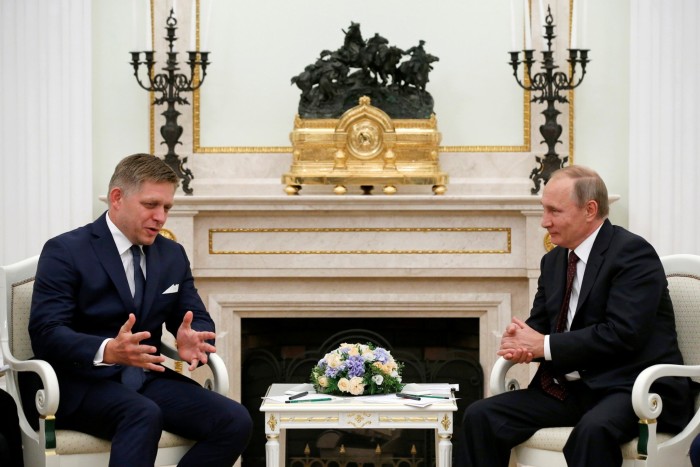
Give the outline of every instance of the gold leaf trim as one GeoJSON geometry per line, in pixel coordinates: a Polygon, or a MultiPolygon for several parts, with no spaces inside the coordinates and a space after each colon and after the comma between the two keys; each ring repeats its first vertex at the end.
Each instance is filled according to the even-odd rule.
{"type": "Polygon", "coordinates": [[[449,430],[451,426],[451,417],[450,417],[446,414],[444,414],[444,415],[440,423],[442,423],[441,424],[445,430],[449,430]]]}
{"type": "Polygon", "coordinates": [[[468,227],[464,228],[219,228],[209,229],[209,255],[251,255],[256,254],[260,255],[283,254],[344,254],[510,254],[512,250],[512,232],[510,227],[468,227]],[[215,250],[213,242],[214,234],[219,233],[327,233],[330,232],[420,232],[424,233],[429,232],[505,232],[507,236],[507,247],[503,250],[379,250],[301,250],[297,251],[287,250],[248,251],[234,250],[215,250]]]}
{"type": "Polygon", "coordinates": [[[401,423],[409,422],[416,423],[420,423],[427,422],[434,423],[438,421],[438,417],[394,417],[380,416],[379,419],[380,422],[401,423]]]}
{"type": "Polygon", "coordinates": [[[340,419],[337,417],[281,417],[281,422],[287,423],[291,422],[300,423],[298,422],[307,423],[316,423],[320,422],[333,423],[337,423],[340,419]]]}
{"type": "Polygon", "coordinates": [[[357,428],[361,428],[372,424],[371,413],[363,412],[365,413],[347,413],[348,419],[347,423],[357,428]]]}
{"type": "Polygon", "coordinates": [[[551,239],[549,232],[547,232],[544,236],[543,240],[543,244],[546,251],[548,252],[552,250],[555,246],[552,242],[551,239]]]}
{"type": "Polygon", "coordinates": [[[270,429],[270,430],[275,431],[277,425],[277,421],[274,414],[271,414],[269,418],[267,423],[270,429]]]}
{"type": "Polygon", "coordinates": [[[173,232],[171,230],[162,228],[159,233],[166,238],[177,242],[177,238],[173,232]]]}

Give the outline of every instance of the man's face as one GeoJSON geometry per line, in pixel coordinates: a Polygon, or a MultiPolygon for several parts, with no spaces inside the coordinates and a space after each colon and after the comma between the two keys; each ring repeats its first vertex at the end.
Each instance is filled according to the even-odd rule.
{"type": "Polygon", "coordinates": [[[118,187],[113,188],[109,194],[110,202],[110,217],[114,223],[133,244],[150,245],[155,241],[157,235],[167,219],[168,213],[173,204],[175,189],[173,184],[166,182],[157,183],[145,180],[141,185],[140,189],[128,194],[118,187]]]}
{"type": "Polygon", "coordinates": [[[597,226],[595,222],[597,211],[597,202],[589,201],[581,207],[577,206],[572,197],[575,180],[567,177],[558,177],[550,180],[545,186],[541,201],[544,209],[541,224],[550,234],[552,243],[565,248],[574,249],[588,237],[597,226]]]}

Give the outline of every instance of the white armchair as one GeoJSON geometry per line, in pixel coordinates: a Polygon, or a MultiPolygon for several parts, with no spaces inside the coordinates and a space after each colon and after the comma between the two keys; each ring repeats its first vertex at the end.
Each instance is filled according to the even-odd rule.
{"type": "MultiPolygon", "coordinates": [[[[655,394],[648,391],[655,380],[664,376],[686,376],[700,382],[700,256],[688,255],[672,255],[661,258],[668,279],[670,293],[674,308],[679,345],[686,365],[659,364],[649,367],[637,377],[632,394],[633,407],[640,420],[640,437],[620,447],[623,453],[623,467],[672,467],[690,466],[688,450],[693,439],[700,431],[700,399],[695,400],[695,415],[681,433],[674,435],[656,432],[656,420],[663,409],[661,399],[655,394]]],[[[567,467],[562,451],[572,429],[568,426],[540,429],[528,440],[513,449],[513,455],[518,464],[539,467],[567,467]]],[[[507,372],[514,364],[501,358],[494,365],[490,380],[490,393],[495,394],[519,388],[519,383],[513,379],[507,380],[507,372]]]]}
{"type": "MultiPolygon", "coordinates": [[[[28,324],[34,278],[38,261],[38,256],[0,268],[0,347],[5,363],[9,368],[6,374],[7,391],[12,395],[18,406],[24,453],[24,464],[29,467],[67,467],[80,466],[89,467],[108,466],[110,442],[76,431],[54,429],[55,415],[60,401],[59,386],[53,368],[45,361],[30,359],[33,355],[28,332],[28,324]],[[39,429],[35,431],[26,414],[33,411],[23,409],[19,391],[18,376],[22,372],[34,372],[41,378],[43,388],[37,392],[35,398],[36,408],[39,414],[39,429]]],[[[164,431],[160,439],[156,466],[175,465],[192,445],[193,441],[164,431]]],[[[229,388],[228,374],[223,360],[217,354],[211,354],[208,365],[213,376],[204,381],[205,386],[223,395],[227,395],[229,388]]],[[[163,343],[162,351],[168,358],[177,359],[177,351],[163,343]]]]}

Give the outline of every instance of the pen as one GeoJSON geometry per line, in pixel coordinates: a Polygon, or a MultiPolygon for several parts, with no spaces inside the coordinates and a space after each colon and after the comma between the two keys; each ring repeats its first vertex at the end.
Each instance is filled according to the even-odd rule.
{"type": "Polygon", "coordinates": [[[331,398],[319,398],[315,399],[297,400],[290,400],[284,401],[287,403],[301,403],[310,402],[329,401],[333,399],[331,398]]]}
{"type": "Polygon", "coordinates": [[[422,397],[415,395],[403,393],[397,393],[396,396],[399,397],[413,400],[420,401],[422,397]]]}
{"type": "Polygon", "coordinates": [[[450,396],[431,395],[430,395],[422,395],[421,397],[429,398],[442,399],[450,399],[450,396]]]}
{"type": "Polygon", "coordinates": [[[293,400],[300,398],[308,394],[308,391],[304,391],[293,395],[288,398],[290,401],[293,400]]]}

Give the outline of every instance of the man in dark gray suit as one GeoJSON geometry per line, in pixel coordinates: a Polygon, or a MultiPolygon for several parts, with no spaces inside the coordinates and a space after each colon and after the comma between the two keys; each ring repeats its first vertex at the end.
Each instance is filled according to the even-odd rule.
{"type": "MultiPolygon", "coordinates": [[[[555,172],[544,189],[542,226],[547,229],[556,247],[542,258],[537,291],[529,318],[524,322],[515,317],[504,332],[498,354],[517,363],[542,362],[528,389],[509,392],[475,402],[467,408],[463,422],[467,466],[507,466],[511,448],[526,440],[541,427],[574,426],[564,451],[568,466],[620,466],[622,462],[620,445],[638,435],[638,421],[631,404],[631,390],[637,375],[648,366],[658,363],[683,364],[677,342],[673,309],[662,264],[652,246],[642,238],[608,221],[608,194],[604,183],[596,172],[580,166],[570,166],[555,172]]],[[[687,422],[691,413],[690,382],[685,378],[662,378],[651,388],[663,398],[664,409],[659,420],[659,430],[678,432],[687,422]]]]}
{"type": "Polygon", "coordinates": [[[248,444],[252,426],[250,415],[242,405],[221,395],[203,388],[191,380],[163,366],[164,358],[159,353],[163,323],[176,338],[179,355],[193,369],[214,351],[215,327],[197,292],[184,247],[158,234],[172,206],[178,181],[176,174],[160,159],[144,153],[124,158],[117,166],[108,187],[109,210],[92,223],[49,240],[42,249],[35,281],[29,327],[33,350],[37,357],[48,361],[57,373],[61,395],[56,421],[56,428],[77,430],[113,441],[109,466],[149,467],[153,466],[162,429],[196,441],[178,466],[230,467],[248,444]]]}

